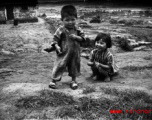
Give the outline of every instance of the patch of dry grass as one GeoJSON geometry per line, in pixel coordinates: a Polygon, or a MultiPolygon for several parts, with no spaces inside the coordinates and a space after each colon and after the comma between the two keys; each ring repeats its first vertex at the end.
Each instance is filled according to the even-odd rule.
{"type": "Polygon", "coordinates": [[[56,107],[64,105],[67,105],[75,103],[75,100],[74,102],[73,97],[60,92],[55,92],[47,90],[42,90],[44,91],[41,91],[39,96],[31,96],[19,99],[18,101],[17,99],[15,106],[19,108],[23,108],[28,109],[33,108],[37,109],[38,108],[48,107],[49,106],[56,107]]]}
{"type": "Polygon", "coordinates": [[[132,100],[136,100],[141,99],[148,100],[150,96],[144,91],[131,90],[127,89],[129,90],[124,90],[122,91],[116,88],[108,88],[104,87],[106,88],[99,88],[103,91],[104,91],[105,94],[109,94],[117,96],[121,98],[123,97],[126,98],[130,99],[132,102],[132,100]]]}
{"type": "MultiPolygon", "coordinates": [[[[63,119],[74,118],[75,120],[78,116],[77,112],[78,114],[78,109],[77,111],[76,106],[70,105],[66,106],[63,106],[57,110],[56,109],[55,116],[63,119]]],[[[80,117],[80,116],[79,115],[79,117],[80,117]]]]}
{"type": "Polygon", "coordinates": [[[152,78],[152,71],[150,70],[146,70],[145,69],[144,74],[142,77],[143,79],[152,78]]]}
{"type": "MultiPolygon", "coordinates": [[[[4,118],[6,115],[9,119],[10,115],[14,114],[13,118],[16,119],[23,119],[27,118],[30,119],[35,118],[39,120],[47,119],[51,118],[47,115],[51,113],[49,111],[48,113],[49,107],[54,111],[53,113],[54,119],[62,120],[67,119],[76,119],[83,120],[81,119],[93,120],[101,118],[103,118],[106,120],[111,120],[109,119],[117,120],[121,120],[125,118],[133,119],[137,119],[141,117],[145,120],[151,120],[152,114],[152,113],[148,114],[138,114],[125,113],[125,110],[132,110],[133,108],[136,110],[151,110],[152,108],[152,103],[150,99],[150,97],[147,93],[143,91],[131,90],[128,89],[123,91],[116,88],[112,88],[104,87],[106,88],[101,88],[99,89],[105,93],[105,94],[117,96],[118,98],[114,100],[111,100],[106,98],[102,98],[94,99],[90,97],[83,97],[76,100],[73,97],[66,94],[55,91],[46,90],[42,90],[39,95],[35,96],[31,96],[23,98],[18,99],[15,103],[15,108],[11,109],[8,110],[9,114],[9,115],[4,114],[4,112],[0,112],[3,114],[0,117],[4,118]],[[122,114],[110,113],[110,110],[121,110],[122,114]],[[33,111],[37,111],[36,115],[33,111]],[[16,114],[17,116],[14,115],[16,114]]],[[[94,91],[94,89],[88,87],[87,90],[86,94],[94,91]]]]}
{"type": "Polygon", "coordinates": [[[96,91],[94,87],[86,87],[83,91],[82,93],[85,94],[91,93],[96,91]]]}
{"type": "Polygon", "coordinates": [[[142,59],[148,60],[152,60],[152,56],[147,56],[142,59]]]}
{"type": "Polygon", "coordinates": [[[57,115],[62,118],[63,117],[68,117],[66,116],[79,119],[85,119],[90,120],[97,119],[102,116],[106,115],[108,119],[109,115],[109,112],[105,109],[108,109],[108,106],[112,104],[112,101],[108,99],[103,100],[99,99],[94,99],[86,97],[84,97],[79,99],[80,102],[74,105],[69,107],[69,106],[67,107],[65,106],[60,109],[56,111],[57,115]]]}
{"type": "Polygon", "coordinates": [[[150,120],[152,116],[152,113],[148,114],[139,114],[135,113],[133,114],[129,113],[125,113],[125,110],[132,110],[134,108],[136,110],[151,110],[152,108],[152,103],[150,97],[146,92],[137,90],[129,90],[121,91],[115,88],[101,88],[101,90],[102,90],[107,94],[109,94],[114,95],[119,97],[119,100],[117,102],[113,103],[113,105],[109,108],[112,110],[122,110],[120,111],[124,113],[122,114],[112,114],[112,115],[114,119],[118,119],[122,120],[120,119],[124,118],[137,119],[142,116],[143,120],[144,119],[150,120]]]}
{"type": "Polygon", "coordinates": [[[105,117],[106,115],[106,120],[114,119],[115,120],[121,120],[127,118],[133,119],[137,119],[141,117],[144,119],[150,120],[152,116],[152,114],[138,114],[136,113],[132,114],[128,112],[129,113],[125,113],[125,110],[132,110],[133,108],[136,110],[151,110],[152,108],[152,104],[149,95],[143,91],[132,91],[134,90],[119,91],[118,89],[114,88],[100,88],[107,94],[109,94],[114,95],[119,97],[119,99],[114,101],[112,101],[108,99],[94,99],[86,97],[80,98],[80,102],[73,106],[65,106],[58,110],[57,111],[57,115],[62,118],[63,116],[63,118],[67,116],[74,118],[88,119],[92,120],[101,118],[103,116],[105,117]],[[121,110],[121,113],[123,114],[110,114],[110,110],[121,110]]]}
{"type": "Polygon", "coordinates": [[[130,27],[129,29],[128,27],[128,33],[129,33],[134,36],[138,38],[137,40],[144,40],[148,42],[152,42],[152,29],[142,29],[130,27]]]}
{"type": "Polygon", "coordinates": [[[145,70],[152,69],[152,65],[147,65],[149,66],[127,66],[122,68],[123,70],[132,71],[141,71],[145,70]]]}

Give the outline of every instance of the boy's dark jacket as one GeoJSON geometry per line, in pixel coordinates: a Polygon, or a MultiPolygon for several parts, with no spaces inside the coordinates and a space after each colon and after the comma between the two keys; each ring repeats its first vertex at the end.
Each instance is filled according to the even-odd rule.
{"type": "MultiPolygon", "coordinates": [[[[54,44],[53,46],[52,44],[49,48],[45,48],[44,51],[49,52],[47,53],[52,52],[56,50],[54,44]]],[[[61,39],[63,35],[64,36],[63,32],[61,35],[61,39]]],[[[77,34],[80,34],[78,32],[80,31],[77,31],[77,34]]],[[[60,46],[60,43],[57,44],[60,46]]],[[[56,52],[57,52],[58,51],[56,51],[56,52]]]]}

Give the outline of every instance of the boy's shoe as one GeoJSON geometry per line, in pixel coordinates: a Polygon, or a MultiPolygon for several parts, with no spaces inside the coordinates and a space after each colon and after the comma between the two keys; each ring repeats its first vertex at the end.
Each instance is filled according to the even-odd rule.
{"type": "Polygon", "coordinates": [[[49,88],[56,89],[56,83],[54,82],[50,82],[49,87],[49,88]]]}
{"type": "Polygon", "coordinates": [[[70,85],[71,89],[75,90],[79,87],[78,86],[77,82],[73,81],[72,81],[70,85]]]}

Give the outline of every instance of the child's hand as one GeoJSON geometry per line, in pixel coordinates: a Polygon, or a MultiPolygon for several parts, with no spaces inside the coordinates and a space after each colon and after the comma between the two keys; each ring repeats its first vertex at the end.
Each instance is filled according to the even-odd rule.
{"type": "Polygon", "coordinates": [[[93,66],[94,64],[94,62],[88,62],[87,65],[89,66],[93,66]]]}
{"type": "Polygon", "coordinates": [[[79,39],[79,36],[75,35],[76,34],[72,34],[68,36],[70,37],[69,38],[73,40],[75,40],[79,39]]]}
{"type": "Polygon", "coordinates": [[[59,54],[61,53],[61,49],[62,48],[58,47],[56,49],[59,54]]]}
{"type": "Polygon", "coordinates": [[[95,65],[97,68],[100,67],[100,63],[99,62],[95,62],[95,65]]]}
{"type": "Polygon", "coordinates": [[[53,51],[54,50],[56,49],[52,46],[48,48],[43,49],[45,50],[44,51],[48,52],[48,53],[53,51]]]}
{"type": "Polygon", "coordinates": [[[61,51],[61,48],[57,45],[55,45],[56,50],[60,55],[61,51]]]}

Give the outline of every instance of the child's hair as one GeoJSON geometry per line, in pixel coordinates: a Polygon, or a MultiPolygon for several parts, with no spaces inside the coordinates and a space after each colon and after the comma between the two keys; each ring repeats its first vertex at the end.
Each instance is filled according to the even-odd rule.
{"type": "Polygon", "coordinates": [[[77,18],[77,8],[76,10],[75,6],[71,5],[66,5],[62,7],[61,12],[61,19],[62,21],[65,17],[70,16],[75,16],[73,17],[77,18]]]}
{"type": "Polygon", "coordinates": [[[101,38],[106,44],[107,48],[111,48],[112,47],[112,43],[111,36],[109,34],[103,33],[99,32],[101,33],[98,33],[95,39],[95,42],[100,40],[101,38]]]}

